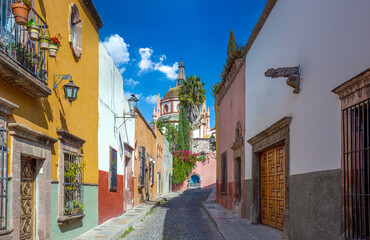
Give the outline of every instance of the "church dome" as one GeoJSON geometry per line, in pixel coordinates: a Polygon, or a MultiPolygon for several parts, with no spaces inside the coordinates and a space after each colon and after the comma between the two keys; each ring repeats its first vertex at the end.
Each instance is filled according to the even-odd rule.
{"type": "Polygon", "coordinates": [[[178,98],[180,93],[181,87],[182,86],[178,86],[173,88],[172,88],[164,95],[163,99],[174,97],[178,98]]]}

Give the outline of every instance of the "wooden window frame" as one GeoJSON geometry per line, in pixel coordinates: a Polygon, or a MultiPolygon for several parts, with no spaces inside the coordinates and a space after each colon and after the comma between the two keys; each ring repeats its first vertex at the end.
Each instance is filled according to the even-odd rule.
{"type": "Polygon", "coordinates": [[[227,181],[228,183],[227,179],[228,175],[227,173],[228,169],[227,159],[227,151],[225,151],[225,152],[221,154],[221,194],[227,194],[227,181]]]}

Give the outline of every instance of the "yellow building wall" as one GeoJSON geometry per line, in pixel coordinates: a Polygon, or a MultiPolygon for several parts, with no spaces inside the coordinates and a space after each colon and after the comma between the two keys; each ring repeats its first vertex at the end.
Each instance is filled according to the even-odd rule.
{"type": "MultiPolygon", "coordinates": [[[[138,189],[138,184],[140,171],[139,148],[144,146],[147,152],[145,153],[150,155],[155,159],[154,170],[154,184],[155,185],[151,186],[151,176],[149,179],[149,186],[148,190],[150,199],[157,197],[157,171],[161,172],[162,178],[163,180],[162,165],[162,157],[157,157],[158,147],[160,147],[163,151],[163,134],[159,131],[154,132],[138,110],[138,116],[135,120],[135,149],[134,172],[134,206],[139,205],[145,201],[145,188],[138,189]]],[[[149,158],[146,158],[146,167],[149,172],[149,158]]],[[[163,189],[162,180],[161,182],[161,189],[163,189]]]]}
{"type": "MultiPolygon", "coordinates": [[[[81,6],[81,1],[64,0],[60,1],[35,0],[35,9],[40,16],[45,20],[49,27],[49,33],[52,38],[59,33],[64,37],[61,41],[62,46],[59,50],[56,59],[49,58],[48,88],[53,89],[53,71],[56,75],[65,74],[71,74],[75,84],[80,87],[77,100],[70,104],[64,97],[63,87],[68,81],[64,80],[55,91],[52,91],[52,95],[46,98],[34,98],[28,95],[16,87],[8,85],[0,78],[0,96],[18,105],[19,109],[15,110],[12,115],[8,118],[8,122],[15,122],[42,133],[57,139],[56,129],[63,129],[87,141],[83,147],[83,154],[86,162],[84,183],[98,184],[98,99],[99,53],[99,38],[98,29],[85,6],[81,6]],[[69,41],[68,19],[69,13],[69,5],[73,3],[77,4],[82,22],[82,53],[80,58],[74,57],[69,41]]],[[[52,180],[58,180],[57,174],[58,158],[58,143],[56,143],[52,150],[52,180]]]]}

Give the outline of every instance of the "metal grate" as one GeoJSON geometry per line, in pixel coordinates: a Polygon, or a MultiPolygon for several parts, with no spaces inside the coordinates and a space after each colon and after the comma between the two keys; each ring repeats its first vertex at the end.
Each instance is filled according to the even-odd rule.
{"type": "Polygon", "coordinates": [[[342,166],[343,170],[343,224],[344,234],[346,239],[370,239],[370,161],[369,149],[370,145],[369,136],[370,116],[369,109],[370,99],[367,100],[342,110],[343,154],[342,166]]]}
{"type": "Polygon", "coordinates": [[[65,156],[64,163],[64,170],[65,168],[64,177],[64,215],[73,216],[83,214],[84,210],[83,195],[83,172],[85,163],[83,158],[81,155],[69,152],[64,152],[65,156]]]}
{"type": "Polygon", "coordinates": [[[146,185],[145,184],[145,153],[146,155],[145,147],[142,147],[142,149],[140,157],[141,160],[140,165],[140,180],[139,184],[142,186],[146,185]]]}
{"type": "MultiPolygon", "coordinates": [[[[16,24],[12,11],[11,6],[14,0],[0,0],[0,50],[27,70],[46,85],[48,84],[48,51],[44,51],[40,49],[39,42],[30,40],[28,31],[26,26],[23,26],[16,24]]],[[[33,19],[40,29],[40,35],[48,36],[49,34],[47,25],[41,17],[32,9],[29,14],[28,20],[33,19]]]]}
{"type": "Polygon", "coordinates": [[[0,169],[0,189],[1,193],[0,194],[0,230],[2,229],[6,229],[7,225],[7,205],[8,173],[8,132],[6,129],[0,128],[0,158],[1,162],[0,169]]]}
{"type": "Polygon", "coordinates": [[[223,193],[227,193],[227,152],[224,152],[221,156],[221,192],[223,193]]]}

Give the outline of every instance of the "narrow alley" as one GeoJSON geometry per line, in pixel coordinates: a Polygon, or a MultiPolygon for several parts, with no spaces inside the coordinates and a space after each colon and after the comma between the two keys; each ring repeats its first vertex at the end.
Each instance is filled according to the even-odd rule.
{"type": "Polygon", "coordinates": [[[169,240],[183,240],[187,239],[202,240],[221,240],[223,239],[213,224],[205,211],[202,207],[201,202],[207,198],[211,190],[194,190],[192,191],[186,191],[178,195],[179,196],[162,203],[149,214],[141,222],[137,224],[131,232],[125,235],[122,239],[137,240],[156,240],[160,239],[169,240]]]}

